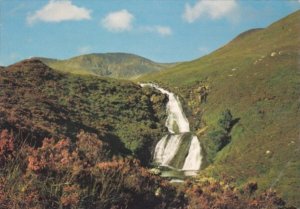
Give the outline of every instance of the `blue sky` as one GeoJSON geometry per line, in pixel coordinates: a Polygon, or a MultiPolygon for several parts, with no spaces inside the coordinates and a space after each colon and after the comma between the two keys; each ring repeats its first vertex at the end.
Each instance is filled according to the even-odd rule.
{"type": "Polygon", "coordinates": [[[87,53],[124,52],[137,54],[159,62],[170,62],[190,60],[197,58],[209,53],[227,43],[240,33],[251,28],[265,27],[277,20],[295,11],[300,9],[300,0],[109,0],[95,0],[91,1],[83,0],[0,0],[0,65],[8,65],[23,59],[35,56],[63,59],[87,53]]]}

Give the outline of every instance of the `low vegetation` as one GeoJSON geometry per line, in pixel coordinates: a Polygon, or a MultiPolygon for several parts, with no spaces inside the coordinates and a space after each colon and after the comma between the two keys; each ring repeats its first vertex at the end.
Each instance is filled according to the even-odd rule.
{"type": "Polygon", "coordinates": [[[99,208],[103,209],[108,208],[164,208],[176,208],[176,198],[180,202],[183,197],[170,185],[164,180],[157,176],[151,174],[145,168],[141,167],[139,161],[129,158],[109,158],[106,154],[105,142],[98,139],[96,135],[80,132],[75,140],[64,139],[56,140],[47,138],[43,140],[41,148],[33,148],[25,144],[21,145],[14,144],[15,142],[13,136],[6,130],[1,132],[0,145],[0,158],[1,162],[0,171],[0,208],[99,208]],[[158,195],[155,193],[158,188],[163,191],[158,195]]]}
{"type": "Polygon", "coordinates": [[[238,190],[227,183],[217,182],[212,179],[206,179],[201,182],[188,182],[182,189],[177,189],[164,179],[151,173],[140,165],[138,160],[130,158],[110,157],[107,153],[105,142],[98,138],[95,134],[79,133],[75,140],[45,138],[42,142],[41,147],[35,148],[22,143],[14,138],[13,134],[4,129],[0,134],[0,209],[17,208],[80,208],[119,209],[127,208],[134,209],[144,208],[149,209],[160,209],[164,208],[175,209],[207,209],[212,208],[221,209],[225,208],[250,209],[268,208],[273,209],[288,209],[282,199],[278,198],[273,191],[268,191],[259,195],[255,195],[256,183],[249,184],[247,188],[238,190]]]}

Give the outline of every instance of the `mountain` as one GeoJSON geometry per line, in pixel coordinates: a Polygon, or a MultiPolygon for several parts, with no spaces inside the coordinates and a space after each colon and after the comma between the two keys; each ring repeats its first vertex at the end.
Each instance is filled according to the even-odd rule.
{"type": "Polygon", "coordinates": [[[163,135],[165,112],[164,105],[166,97],[158,92],[142,89],[140,86],[128,81],[118,80],[107,78],[102,78],[95,76],[82,76],[71,74],[64,74],[53,70],[37,59],[28,59],[5,68],[0,71],[0,130],[7,129],[19,134],[19,138],[26,140],[29,144],[40,146],[44,137],[63,138],[76,138],[76,135],[82,130],[87,133],[95,134],[110,145],[110,149],[119,154],[129,154],[137,156],[143,163],[147,163],[151,159],[150,157],[153,147],[159,138],[163,135]],[[150,102],[154,98],[156,102],[150,102]]]}
{"type": "Polygon", "coordinates": [[[299,127],[300,122],[299,107],[299,83],[300,79],[299,71],[300,31],[300,10],[262,29],[250,30],[240,35],[224,46],[208,55],[192,61],[183,63],[169,69],[140,77],[137,81],[153,82],[170,89],[180,95],[185,104],[186,112],[189,112],[189,119],[194,125],[194,130],[198,135],[206,155],[207,166],[203,170],[201,175],[206,175],[221,179],[227,177],[235,180],[236,184],[241,187],[245,181],[257,181],[260,190],[271,188],[276,189],[285,199],[294,204],[300,206],[299,191],[300,154],[299,127]],[[234,116],[228,127],[223,130],[220,124],[225,113],[234,116]],[[225,147],[223,143],[226,135],[231,140],[225,147]]]}
{"type": "Polygon", "coordinates": [[[152,88],[142,87],[132,82],[88,75],[76,75],[68,73],[63,74],[52,69],[37,59],[29,59],[4,68],[0,72],[0,208],[9,209],[12,205],[16,208],[80,208],[91,209],[95,208],[108,209],[115,208],[148,209],[201,208],[205,209],[218,208],[257,209],[262,208],[287,209],[284,201],[271,191],[257,194],[258,200],[254,199],[255,184],[250,182],[250,189],[238,189],[223,181],[219,182],[205,178],[200,181],[190,180],[178,187],[159,175],[158,169],[150,169],[141,165],[150,165],[154,146],[165,133],[163,126],[166,119],[165,109],[167,97],[152,88]]]}
{"type": "Polygon", "coordinates": [[[52,68],[64,72],[69,72],[79,74],[90,74],[110,77],[117,78],[134,78],[138,77],[143,74],[156,71],[158,71],[175,65],[173,64],[168,64],[156,63],[150,60],[136,55],[123,53],[108,53],[102,54],[93,54],[83,55],[72,58],[65,60],[59,60],[44,58],[37,58],[39,59],[52,68]]]}

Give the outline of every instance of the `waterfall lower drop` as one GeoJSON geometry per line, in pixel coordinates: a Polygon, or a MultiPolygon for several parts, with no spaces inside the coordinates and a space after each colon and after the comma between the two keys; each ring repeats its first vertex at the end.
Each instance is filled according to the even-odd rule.
{"type": "Polygon", "coordinates": [[[174,169],[181,170],[188,173],[190,171],[192,175],[196,173],[191,171],[198,171],[200,168],[202,160],[201,149],[200,143],[197,137],[189,134],[190,130],[189,123],[182,109],[182,107],[178,97],[172,93],[162,88],[155,84],[150,84],[141,84],[142,87],[148,86],[154,88],[167,95],[169,99],[167,106],[167,113],[168,115],[165,126],[168,128],[169,133],[160,140],[157,144],[155,148],[154,157],[154,161],[160,165],[166,167],[170,167],[174,169]]]}

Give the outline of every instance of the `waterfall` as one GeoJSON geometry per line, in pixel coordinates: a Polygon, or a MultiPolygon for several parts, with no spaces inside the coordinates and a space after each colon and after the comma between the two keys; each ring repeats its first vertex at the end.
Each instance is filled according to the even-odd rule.
{"type": "Polygon", "coordinates": [[[173,167],[184,171],[196,171],[200,169],[201,164],[202,160],[201,149],[200,143],[197,136],[189,135],[189,138],[184,137],[190,130],[189,123],[182,109],[182,107],[178,97],[172,93],[162,88],[155,84],[141,84],[142,87],[149,86],[158,90],[162,93],[167,95],[169,100],[166,107],[167,115],[167,119],[165,125],[168,129],[169,133],[160,140],[157,144],[155,148],[154,155],[154,161],[161,166],[173,167]],[[189,147],[185,149],[187,142],[189,143],[189,147]],[[181,154],[186,152],[186,155],[181,154]],[[182,141],[184,140],[188,140],[190,141],[182,141]],[[176,160],[178,162],[173,162],[176,160]]]}

